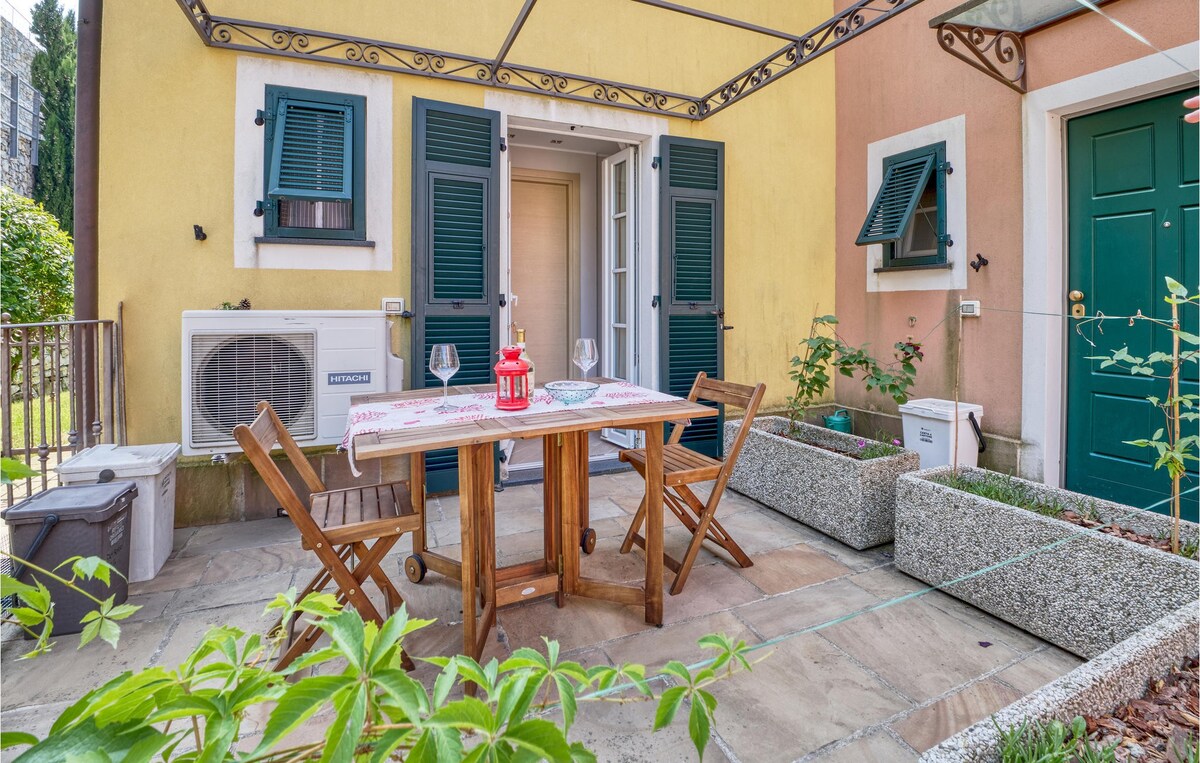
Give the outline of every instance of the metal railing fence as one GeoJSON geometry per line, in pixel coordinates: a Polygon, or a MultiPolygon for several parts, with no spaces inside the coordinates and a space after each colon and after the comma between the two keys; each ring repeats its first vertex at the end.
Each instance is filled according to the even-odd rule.
{"type": "Polygon", "coordinates": [[[81,450],[102,443],[123,443],[125,434],[122,401],[120,322],[111,320],[66,320],[46,323],[12,324],[0,315],[0,353],[6,360],[0,367],[0,455],[22,461],[36,471],[38,475],[4,486],[3,506],[10,506],[16,501],[57,484],[55,465],[81,450]]]}

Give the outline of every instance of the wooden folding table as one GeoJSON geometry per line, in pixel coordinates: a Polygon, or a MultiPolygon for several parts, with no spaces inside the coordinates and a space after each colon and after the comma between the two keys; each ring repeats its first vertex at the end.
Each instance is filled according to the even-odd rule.
{"type": "MultiPolygon", "coordinates": [[[[414,546],[431,570],[461,580],[464,621],[464,653],[480,659],[499,606],[555,593],[560,608],[566,596],[573,595],[644,607],[646,623],[663,624],[663,432],[665,423],[718,415],[716,409],[682,399],[644,404],[597,406],[357,435],[352,446],[358,460],[410,454],[412,466],[412,496],[415,504],[424,507],[424,452],[451,447],[458,448],[461,543],[461,561],[428,551],[423,529],[414,536],[414,546]],[[644,587],[621,585],[580,575],[581,516],[586,525],[588,494],[588,433],[606,428],[635,429],[646,432],[646,577],[644,587]],[[493,443],[500,440],[542,437],[545,469],[545,534],[543,559],[497,570],[495,564],[493,443]],[[473,616],[477,595],[482,608],[478,623],[473,616]]],[[[356,405],[430,397],[430,389],[354,397],[351,412],[356,405]]],[[[494,390],[489,386],[451,388],[455,395],[494,390]]]]}

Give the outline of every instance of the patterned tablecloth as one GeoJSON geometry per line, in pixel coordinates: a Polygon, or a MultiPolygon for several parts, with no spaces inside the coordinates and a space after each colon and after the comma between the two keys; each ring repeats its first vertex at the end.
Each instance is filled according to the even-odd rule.
{"type": "Polygon", "coordinates": [[[358,473],[353,454],[353,441],[357,435],[515,416],[527,416],[564,410],[624,405],[648,404],[676,400],[680,398],[625,382],[602,383],[593,397],[579,403],[563,404],[553,399],[547,392],[537,390],[528,407],[519,411],[506,411],[495,408],[496,392],[454,395],[449,398],[454,410],[441,412],[436,410],[443,400],[441,395],[397,401],[354,405],[349,408],[346,430],[341,446],[349,453],[352,469],[358,473]]]}

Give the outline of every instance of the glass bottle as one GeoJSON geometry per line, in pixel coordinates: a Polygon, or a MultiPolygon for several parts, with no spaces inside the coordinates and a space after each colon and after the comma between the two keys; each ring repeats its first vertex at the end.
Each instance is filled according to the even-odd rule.
{"type": "Polygon", "coordinates": [[[520,359],[525,361],[529,364],[528,377],[528,387],[531,400],[536,388],[535,371],[535,364],[527,352],[525,339],[526,333],[525,329],[518,328],[516,331],[516,340],[515,345],[521,349],[520,359]]]}

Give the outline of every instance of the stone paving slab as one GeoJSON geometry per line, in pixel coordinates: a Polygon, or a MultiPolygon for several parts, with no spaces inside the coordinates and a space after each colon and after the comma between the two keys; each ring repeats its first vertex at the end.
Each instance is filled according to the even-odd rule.
{"type": "MultiPolygon", "coordinates": [[[[713,686],[719,704],[714,735],[704,759],[738,761],[904,762],[1009,700],[1072,669],[1079,660],[937,591],[871,612],[866,610],[924,589],[923,584],[895,570],[889,545],[859,552],[735,493],[727,491],[716,516],[756,562],[744,570],[706,544],[681,595],[665,595],[665,627],[647,626],[640,609],[573,597],[559,610],[550,598],[502,609],[484,657],[502,659],[521,646],[541,647],[543,635],[560,641],[563,656],[588,666],[632,661],[656,667],[673,658],[693,663],[707,656],[695,639],[719,631],[754,645],[779,640],[753,653],[754,671],[713,686]]],[[[131,586],[130,602],[144,607],[126,627],[119,651],[98,642],[76,652],[77,637],[62,637],[53,653],[34,661],[18,661],[23,641],[7,640],[0,655],[0,723],[5,729],[44,732],[69,701],[125,669],[178,664],[208,628],[222,623],[264,633],[270,622],[262,615],[265,603],[290,586],[302,586],[315,571],[315,558],[300,548],[297,531],[286,518],[176,530],[173,556],[156,579],[131,586]]],[[[653,734],[651,705],[592,702],[583,707],[571,737],[588,742],[603,761],[654,761],[695,759],[684,724],[653,734]]],[[[645,572],[642,551],[621,555],[618,548],[641,498],[641,480],[630,471],[597,476],[591,480],[592,526],[600,540],[595,554],[582,560],[584,574],[617,582],[637,581],[645,572]]],[[[457,584],[431,572],[421,585],[409,584],[401,569],[412,543],[406,537],[383,561],[416,616],[438,619],[434,625],[410,637],[414,657],[451,654],[461,646],[461,596],[457,584]]],[[[498,560],[503,564],[540,558],[542,535],[541,487],[525,484],[497,494],[498,560]]],[[[458,497],[441,495],[429,501],[430,542],[443,554],[458,557],[458,497]]],[[[671,554],[681,556],[690,536],[668,513],[665,545],[671,554]]],[[[297,739],[317,736],[329,719],[324,713],[298,732],[297,739]]],[[[243,748],[252,748],[260,720],[247,724],[243,748]]],[[[421,663],[414,676],[430,683],[437,670],[421,663]]]]}

